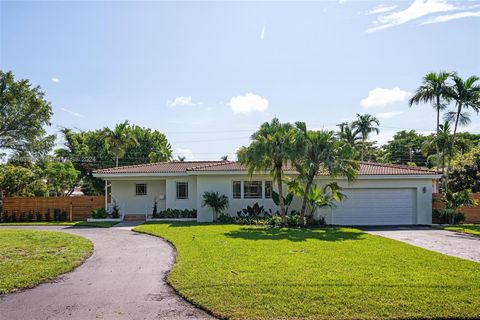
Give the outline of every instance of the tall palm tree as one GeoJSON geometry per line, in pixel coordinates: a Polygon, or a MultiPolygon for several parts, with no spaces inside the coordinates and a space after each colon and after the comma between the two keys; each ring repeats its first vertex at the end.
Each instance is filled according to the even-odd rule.
{"type": "MultiPolygon", "coordinates": [[[[446,108],[449,98],[450,87],[447,82],[451,74],[442,70],[440,73],[431,72],[424,76],[422,84],[415,92],[409,101],[410,108],[414,104],[419,104],[420,102],[427,103],[431,103],[436,110],[437,114],[436,132],[439,136],[440,116],[440,112],[446,108]]],[[[439,150],[437,147],[436,154],[436,171],[438,174],[439,162],[439,150]]]]}
{"type": "Polygon", "coordinates": [[[300,215],[300,224],[304,225],[305,213],[311,188],[315,178],[321,170],[328,174],[333,178],[339,175],[345,176],[350,181],[356,178],[358,167],[358,163],[352,160],[353,154],[352,149],[349,145],[338,140],[333,131],[308,131],[304,122],[300,122],[295,123],[299,133],[298,141],[302,148],[299,153],[299,156],[294,159],[296,168],[300,175],[300,179],[304,181],[304,190],[301,191],[303,197],[300,215]]]}
{"type": "Polygon", "coordinates": [[[422,146],[422,154],[427,157],[432,147],[437,150],[436,159],[435,159],[439,167],[437,167],[437,173],[440,172],[443,174],[445,173],[445,166],[446,164],[445,159],[450,156],[451,152],[450,151],[452,135],[451,132],[451,126],[449,121],[445,121],[444,123],[439,125],[439,129],[437,134],[432,139],[425,142],[422,146]],[[438,170],[441,166],[441,171],[438,170]]]}
{"type": "Polygon", "coordinates": [[[113,130],[109,128],[105,128],[102,135],[106,142],[108,143],[110,152],[115,156],[115,164],[117,168],[119,159],[124,157],[126,152],[129,147],[134,147],[138,145],[138,141],[131,133],[131,129],[128,121],[122,122],[124,123],[117,124],[113,130]]]}
{"type": "Polygon", "coordinates": [[[351,124],[350,124],[346,122],[340,124],[340,130],[337,135],[341,141],[343,141],[349,145],[354,149],[357,149],[362,138],[359,131],[351,124]]]}
{"type": "Polygon", "coordinates": [[[286,213],[283,192],[283,168],[294,156],[297,146],[296,139],[297,135],[294,126],[289,123],[282,123],[275,117],[270,123],[266,122],[261,125],[258,131],[252,134],[251,139],[252,141],[248,147],[242,147],[237,153],[239,162],[246,165],[250,174],[257,170],[268,170],[276,181],[279,195],[280,214],[282,220],[282,224],[286,224],[286,213]]]}
{"type": "MultiPolygon", "coordinates": [[[[450,151],[453,153],[458,125],[464,123],[468,122],[468,114],[463,113],[464,109],[472,109],[478,114],[480,110],[480,85],[478,82],[480,79],[478,76],[472,76],[464,80],[455,73],[453,73],[452,76],[453,84],[449,93],[449,98],[454,101],[456,106],[455,123],[451,143],[450,151]]],[[[445,184],[446,186],[448,183],[448,178],[451,167],[452,156],[450,156],[448,163],[445,184]]]]}
{"type": "Polygon", "coordinates": [[[357,119],[352,124],[353,128],[360,132],[362,136],[362,142],[361,159],[363,162],[364,156],[366,143],[364,142],[369,138],[370,134],[374,132],[378,135],[379,133],[379,129],[378,127],[380,124],[379,120],[375,117],[369,114],[365,114],[363,115],[357,114],[357,119]]]}

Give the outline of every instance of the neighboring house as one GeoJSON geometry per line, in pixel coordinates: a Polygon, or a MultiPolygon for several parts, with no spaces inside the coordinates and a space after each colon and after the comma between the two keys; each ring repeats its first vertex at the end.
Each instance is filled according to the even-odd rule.
{"type": "MultiPolygon", "coordinates": [[[[121,208],[124,214],[151,214],[155,199],[158,203],[158,210],[171,209],[198,209],[197,220],[203,222],[213,221],[213,215],[210,208],[202,206],[202,195],[208,191],[214,191],[226,195],[229,199],[228,214],[235,215],[240,210],[256,202],[274,211],[278,210],[271,197],[271,192],[275,185],[267,173],[248,174],[245,168],[237,162],[223,161],[189,161],[181,162],[176,161],[160,163],[139,165],[105,169],[95,171],[94,176],[105,180],[106,186],[111,186],[111,196],[121,208]]],[[[439,177],[435,172],[426,169],[396,165],[365,162],[361,162],[357,180],[351,183],[342,178],[336,179],[348,198],[340,203],[333,209],[323,209],[316,214],[324,216],[327,223],[342,225],[395,225],[432,224],[432,189],[436,184],[439,177]]],[[[315,180],[319,186],[333,180],[327,176],[320,176],[315,180]]],[[[300,210],[300,199],[295,199],[290,208],[300,210]]],[[[295,176],[295,170],[286,170],[285,175],[295,176]]]]}

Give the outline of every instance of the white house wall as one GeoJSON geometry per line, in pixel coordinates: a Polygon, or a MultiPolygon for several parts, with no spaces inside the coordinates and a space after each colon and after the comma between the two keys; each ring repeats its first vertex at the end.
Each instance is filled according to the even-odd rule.
{"type": "Polygon", "coordinates": [[[147,178],[143,179],[137,179],[133,180],[114,180],[110,181],[111,187],[111,194],[113,201],[114,199],[125,214],[145,214],[146,210],[149,214],[153,209],[155,199],[157,199],[158,211],[166,209],[166,201],[159,199],[164,195],[166,190],[165,185],[165,180],[152,180],[147,178]],[[135,184],[145,183],[147,186],[147,195],[143,196],[139,196],[135,195],[135,184]]]}
{"type": "Polygon", "coordinates": [[[173,209],[193,209],[197,208],[197,176],[179,176],[177,177],[166,177],[166,207],[173,209]],[[176,199],[176,182],[188,182],[188,199],[176,199]]]}

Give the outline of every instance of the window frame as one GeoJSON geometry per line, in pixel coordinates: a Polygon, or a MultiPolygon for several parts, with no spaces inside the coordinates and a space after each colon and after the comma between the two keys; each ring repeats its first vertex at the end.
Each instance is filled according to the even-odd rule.
{"type": "Polygon", "coordinates": [[[264,183],[263,189],[264,195],[263,194],[264,199],[270,199],[272,198],[273,190],[273,181],[269,180],[265,180],[264,183]],[[267,197],[267,183],[270,184],[270,193],[267,197]]]}
{"type": "Polygon", "coordinates": [[[176,200],[188,200],[189,198],[189,185],[188,181],[177,181],[176,184],[176,200]],[[181,185],[186,185],[186,193],[185,197],[179,197],[179,186],[181,185]]]}
{"type": "Polygon", "coordinates": [[[237,199],[242,199],[243,181],[239,180],[233,180],[232,183],[232,199],[239,200],[237,199]],[[239,190],[238,197],[236,197],[235,188],[235,184],[239,183],[239,190]]]}
{"type": "Polygon", "coordinates": [[[135,196],[141,196],[139,197],[148,196],[148,190],[147,183],[135,183],[135,196]],[[140,186],[144,186],[144,188],[145,192],[143,193],[138,193],[138,187],[140,186]]]}
{"type": "Polygon", "coordinates": [[[263,181],[261,180],[248,180],[243,182],[243,199],[263,199],[263,181]],[[252,196],[248,193],[246,192],[247,184],[251,184],[253,183],[259,183],[259,190],[260,192],[258,196],[252,196]]]}

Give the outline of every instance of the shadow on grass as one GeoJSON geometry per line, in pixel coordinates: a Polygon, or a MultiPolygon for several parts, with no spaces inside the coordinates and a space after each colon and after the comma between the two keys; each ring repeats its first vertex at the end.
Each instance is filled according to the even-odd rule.
{"type": "Polygon", "coordinates": [[[232,238],[237,238],[248,240],[278,240],[301,241],[305,241],[309,239],[315,239],[325,241],[363,240],[363,233],[357,231],[331,227],[310,229],[306,228],[299,229],[295,228],[283,228],[279,229],[275,228],[267,228],[243,227],[243,228],[224,233],[225,236],[232,238]]]}

